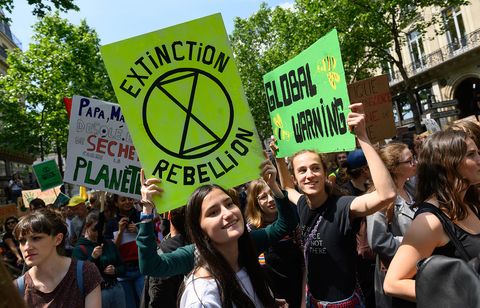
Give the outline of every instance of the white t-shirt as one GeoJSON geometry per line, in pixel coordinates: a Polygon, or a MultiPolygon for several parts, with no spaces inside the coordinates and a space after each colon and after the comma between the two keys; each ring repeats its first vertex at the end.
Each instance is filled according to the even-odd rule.
{"type": "MultiPolygon", "coordinates": [[[[182,295],[180,303],[180,308],[221,308],[221,301],[217,285],[213,278],[195,278],[192,274],[186,278],[185,285],[185,289],[182,295]]],[[[238,279],[245,293],[248,295],[255,305],[255,307],[264,307],[260,300],[255,293],[250,278],[243,267],[239,272],[236,273],[238,279]]]]}

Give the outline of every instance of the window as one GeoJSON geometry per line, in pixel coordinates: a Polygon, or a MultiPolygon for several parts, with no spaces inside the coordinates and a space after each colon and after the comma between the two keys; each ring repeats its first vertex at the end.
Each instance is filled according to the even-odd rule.
{"type": "Polygon", "coordinates": [[[416,69],[423,67],[425,64],[425,54],[422,40],[420,32],[415,30],[415,31],[410,32],[408,35],[408,45],[412,63],[413,68],[416,69]]]}
{"type": "Polygon", "coordinates": [[[419,100],[422,111],[423,112],[424,112],[431,108],[431,104],[435,102],[435,98],[433,95],[431,86],[430,84],[425,86],[424,86],[418,90],[417,91],[417,99],[419,100]]]}
{"type": "Polygon", "coordinates": [[[460,8],[449,8],[444,11],[443,14],[446,32],[446,33],[450,48],[454,51],[460,49],[466,45],[466,41],[465,36],[466,34],[463,19],[461,13],[460,8]]]}
{"type": "Polygon", "coordinates": [[[389,82],[396,79],[396,76],[391,63],[386,61],[384,63],[383,61],[381,65],[383,74],[388,74],[388,80],[389,82]]]}
{"type": "Polygon", "coordinates": [[[6,161],[4,160],[0,160],[0,176],[7,176],[6,167],[6,161]]]}

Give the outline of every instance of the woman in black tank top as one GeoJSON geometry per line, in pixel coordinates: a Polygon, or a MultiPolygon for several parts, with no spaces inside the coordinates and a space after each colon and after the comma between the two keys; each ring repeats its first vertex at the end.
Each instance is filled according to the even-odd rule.
{"type": "Polygon", "coordinates": [[[440,254],[455,257],[459,257],[443,228],[442,223],[432,212],[437,208],[441,210],[455,226],[455,233],[471,257],[477,256],[480,252],[480,221],[479,216],[480,210],[478,194],[476,185],[480,183],[480,157],[477,145],[469,135],[462,131],[449,130],[436,133],[427,139],[420,154],[417,169],[417,193],[416,198],[419,208],[415,218],[405,236],[402,243],[390,265],[384,284],[385,292],[390,295],[412,301],[416,301],[415,286],[416,264],[420,260],[435,254],[440,254]]]}

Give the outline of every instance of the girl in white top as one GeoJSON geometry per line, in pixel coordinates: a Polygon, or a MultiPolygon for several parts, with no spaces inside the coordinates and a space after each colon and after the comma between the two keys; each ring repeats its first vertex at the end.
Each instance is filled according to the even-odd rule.
{"type": "MultiPolygon", "coordinates": [[[[193,192],[187,204],[186,211],[186,227],[190,240],[195,244],[198,259],[196,265],[184,284],[184,288],[178,307],[237,307],[241,308],[268,307],[275,307],[286,305],[284,300],[276,302],[271,293],[258,261],[258,257],[245,226],[245,222],[240,209],[226,190],[217,185],[212,184],[199,187],[193,192]]],[[[286,197],[279,187],[276,181],[276,169],[268,160],[262,164],[262,175],[276,198],[282,199],[286,197]]],[[[153,184],[159,183],[159,179],[147,179],[142,190],[142,200],[147,199],[144,195],[159,194],[162,190],[153,184]]]]}

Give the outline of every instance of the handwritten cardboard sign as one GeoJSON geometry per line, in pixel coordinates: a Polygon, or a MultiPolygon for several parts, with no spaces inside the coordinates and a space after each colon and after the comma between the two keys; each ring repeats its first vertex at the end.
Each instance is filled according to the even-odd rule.
{"type": "Polygon", "coordinates": [[[394,120],[392,103],[387,74],[359,81],[348,85],[348,90],[351,104],[358,103],[363,103],[365,115],[366,115],[366,127],[369,138],[372,143],[383,141],[396,135],[396,129],[394,120]]]}
{"type": "Polygon", "coordinates": [[[119,105],[95,99],[78,96],[74,96],[72,101],[66,164],[65,181],[70,183],[119,194],[133,198],[140,199],[140,164],[136,150],[133,144],[121,109],[119,105]]]}

